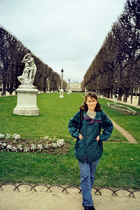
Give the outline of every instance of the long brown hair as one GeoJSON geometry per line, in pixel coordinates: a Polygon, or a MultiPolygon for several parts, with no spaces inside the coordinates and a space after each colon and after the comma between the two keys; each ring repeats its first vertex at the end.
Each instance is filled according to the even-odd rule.
{"type": "MultiPolygon", "coordinates": [[[[86,94],[84,103],[82,103],[84,104],[80,106],[80,110],[83,111],[87,112],[88,111],[88,107],[86,103],[87,99],[87,97],[89,97],[94,98],[98,101],[98,99],[97,95],[94,93],[93,93],[90,92],[86,94]]],[[[97,102],[95,109],[95,111],[101,111],[101,107],[99,103],[100,102],[97,102]]]]}

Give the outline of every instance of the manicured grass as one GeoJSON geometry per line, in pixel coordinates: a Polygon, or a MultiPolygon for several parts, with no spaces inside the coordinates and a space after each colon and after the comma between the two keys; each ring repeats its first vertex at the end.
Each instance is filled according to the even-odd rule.
{"type": "Polygon", "coordinates": [[[140,189],[140,161],[139,163],[140,155],[140,145],[128,144],[127,145],[122,143],[116,144],[118,143],[105,143],[104,146],[104,152],[97,170],[97,178],[95,184],[95,185],[100,186],[104,186],[128,188],[140,189]]]}
{"type": "Polygon", "coordinates": [[[79,94],[75,94],[69,95],[65,93],[65,97],[62,99],[59,98],[59,93],[55,93],[51,94],[42,94],[38,95],[37,100],[37,104],[40,110],[40,112],[39,116],[30,116],[32,117],[13,115],[13,109],[15,108],[17,101],[17,97],[15,96],[10,97],[0,98],[0,115],[1,119],[0,124],[0,133],[8,133],[12,134],[17,133],[23,137],[21,138],[39,138],[43,136],[47,136],[53,137],[55,136],[61,138],[66,138],[70,137],[67,127],[70,119],[74,114],[76,112],[77,112],[79,107],[82,103],[82,98],[79,94]]]}
{"type": "MultiPolygon", "coordinates": [[[[37,117],[29,117],[13,115],[13,110],[16,105],[17,96],[7,97],[0,97],[0,133],[4,134],[8,133],[12,134],[17,133],[21,135],[25,139],[37,139],[44,136],[63,138],[71,143],[69,154],[61,155],[53,155],[46,153],[24,153],[0,152],[0,182],[5,182],[20,183],[18,182],[33,183],[58,184],[75,185],[80,185],[80,177],[78,163],[74,156],[74,148],[75,142],[69,133],[67,128],[70,118],[79,110],[79,106],[83,103],[83,98],[77,93],[73,93],[69,95],[65,92],[63,100],[59,98],[59,93],[54,93],[52,94],[42,94],[38,95],[38,101],[37,103],[40,110],[40,115],[37,117]]],[[[140,144],[116,143],[110,143],[109,141],[104,143],[104,152],[97,168],[96,175],[95,186],[104,187],[102,186],[111,187],[120,187],[140,189],[140,144]]],[[[106,106],[106,100],[100,99],[101,106],[102,106],[105,113],[115,121],[118,119],[118,123],[119,125],[121,120],[125,125],[125,117],[127,117],[127,125],[132,116],[123,116],[106,106]]],[[[113,133],[110,140],[114,140],[125,141],[125,139],[114,127],[113,133]]],[[[136,116],[136,122],[139,123],[139,116],[136,116]]],[[[139,141],[139,138],[135,140],[139,141]]]]}
{"type": "MultiPolygon", "coordinates": [[[[114,110],[107,106],[106,107],[107,103],[107,102],[111,102],[109,100],[101,99],[100,98],[100,102],[102,106],[104,111],[106,112],[104,113],[107,113],[109,117],[122,127],[126,130],[135,138],[138,143],[140,143],[140,128],[139,130],[140,122],[140,115],[135,115],[127,116],[122,113],[120,113],[114,110]]],[[[127,106],[137,111],[137,113],[140,113],[140,109],[135,108],[130,106],[127,106]]]]}
{"type": "MultiPolygon", "coordinates": [[[[1,117],[0,126],[0,133],[4,134],[8,133],[13,135],[15,133],[19,134],[24,139],[38,139],[41,137],[47,136],[68,139],[74,139],[70,135],[68,129],[68,123],[70,119],[75,113],[79,111],[79,106],[83,104],[83,99],[79,93],[73,93],[69,95],[66,93],[64,93],[64,98],[59,99],[59,93],[55,93],[51,94],[42,94],[38,95],[37,100],[37,105],[40,110],[39,116],[23,116],[13,115],[13,110],[17,103],[17,96],[5,97],[0,97],[0,119],[1,117]]],[[[122,141],[122,142],[126,141],[125,137],[114,128],[113,133],[109,141],[122,141]]]]}
{"type": "MultiPolygon", "coordinates": [[[[26,153],[0,153],[1,162],[0,167],[1,175],[0,182],[23,183],[34,183],[32,184],[40,183],[44,183],[50,185],[54,184],[55,185],[80,185],[80,178],[78,162],[75,158],[73,149],[74,145],[74,141],[70,140],[71,144],[70,153],[65,155],[54,155],[39,153],[34,154],[26,153]]],[[[103,187],[112,187],[119,188],[117,187],[127,188],[140,189],[140,161],[139,163],[140,155],[140,145],[129,144],[117,143],[104,143],[104,152],[102,157],[99,162],[96,173],[96,178],[94,186],[103,187]]]]}

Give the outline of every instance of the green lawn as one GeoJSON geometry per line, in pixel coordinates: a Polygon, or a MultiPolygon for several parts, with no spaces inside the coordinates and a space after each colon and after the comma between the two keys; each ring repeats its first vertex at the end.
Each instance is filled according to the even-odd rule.
{"type": "MultiPolygon", "coordinates": [[[[18,183],[31,183],[35,184],[39,183],[43,183],[51,185],[80,185],[80,176],[79,171],[78,162],[74,156],[74,142],[70,140],[71,144],[70,153],[65,155],[53,155],[42,153],[8,153],[4,152],[0,153],[0,175],[0,182],[5,183],[5,182],[18,183]]],[[[104,143],[104,152],[102,157],[99,162],[96,173],[96,178],[94,186],[103,187],[127,188],[140,189],[140,152],[140,145],[119,143],[104,143]]]]}
{"type": "Polygon", "coordinates": [[[0,132],[6,134],[4,133],[8,133],[12,134],[16,133],[20,134],[23,138],[39,138],[43,136],[47,136],[53,137],[55,136],[61,138],[66,138],[70,137],[67,127],[69,119],[73,116],[74,113],[78,111],[78,107],[82,104],[82,99],[80,95],[74,94],[73,95],[63,94],[66,96],[62,99],[60,99],[58,93],[54,93],[52,94],[39,94],[37,98],[37,104],[40,110],[40,112],[39,116],[32,116],[32,117],[13,115],[13,110],[16,105],[17,101],[17,97],[15,96],[10,97],[0,98],[0,108],[1,106],[0,113],[1,118],[0,127],[0,132]]]}
{"type": "MultiPolygon", "coordinates": [[[[135,138],[138,143],[140,143],[140,128],[139,130],[140,122],[140,115],[128,116],[126,116],[122,113],[120,113],[106,106],[107,102],[111,102],[109,100],[101,99],[100,98],[100,102],[102,106],[104,111],[109,115],[109,117],[122,127],[126,130],[135,138]]],[[[135,108],[130,106],[127,106],[135,110],[140,114],[140,109],[135,108]]]]}
{"type": "MultiPolygon", "coordinates": [[[[17,103],[17,96],[5,97],[0,97],[0,115],[1,119],[0,124],[0,133],[5,134],[12,134],[16,133],[20,135],[24,139],[37,139],[41,137],[47,136],[68,139],[74,139],[70,135],[67,128],[68,127],[68,123],[71,117],[78,111],[80,106],[83,102],[83,99],[79,93],[73,93],[69,95],[66,93],[64,93],[64,98],[59,99],[59,93],[55,93],[51,94],[39,94],[37,98],[38,99],[37,104],[40,110],[39,116],[34,116],[32,117],[13,115],[13,110],[17,103]]],[[[114,128],[113,134],[110,139],[110,141],[127,141],[124,136],[120,133],[114,128]]]]}
{"type": "MultiPolygon", "coordinates": [[[[79,109],[79,107],[83,102],[83,98],[77,93],[73,93],[69,95],[65,92],[63,100],[59,98],[59,93],[55,93],[51,94],[42,94],[38,95],[38,101],[37,103],[40,110],[40,115],[37,117],[29,117],[13,115],[13,110],[16,105],[17,96],[5,97],[0,97],[0,133],[4,134],[8,133],[12,134],[17,133],[21,135],[23,139],[37,139],[44,136],[63,138],[71,144],[69,154],[61,155],[53,155],[46,153],[24,153],[0,152],[0,182],[4,182],[19,183],[19,182],[32,183],[58,184],[75,185],[79,185],[80,183],[78,163],[74,156],[74,148],[75,142],[69,133],[67,128],[69,120],[79,109]]],[[[113,187],[123,187],[127,188],[140,189],[140,144],[136,144],[122,143],[127,140],[114,128],[113,133],[110,140],[115,141],[120,141],[120,143],[104,142],[104,152],[97,169],[96,174],[95,186],[104,187],[102,186],[113,187]]],[[[132,123],[131,119],[135,119],[135,130],[138,129],[139,120],[139,116],[123,116],[106,106],[106,100],[100,99],[101,106],[108,116],[121,125],[124,123],[124,128],[132,134],[134,128],[132,124],[133,129],[129,129],[132,123]]],[[[135,137],[138,142],[139,143],[139,132],[135,137]]]]}

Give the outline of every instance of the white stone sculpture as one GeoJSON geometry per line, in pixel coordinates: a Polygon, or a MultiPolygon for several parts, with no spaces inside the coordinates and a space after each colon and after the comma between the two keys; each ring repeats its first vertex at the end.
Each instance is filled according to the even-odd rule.
{"type": "Polygon", "coordinates": [[[37,70],[36,66],[34,62],[34,58],[32,57],[30,53],[27,53],[24,57],[22,62],[25,63],[25,67],[23,71],[22,75],[17,77],[18,79],[21,83],[21,85],[26,85],[28,86],[33,85],[34,79],[35,79],[36,71],[37,70]]]}
{"type": "Polygon", "coordinates": [[[13,114],[29,116],[38,116],[39,114],[39,109],[37,106],[37,95],[39,91],[38,90],[33,84],[35,77],[37,69],[35,63],[34,64],[34,59],[29,52],[24,57],[22,62],[25,63],[25,67],[21,76],[18,76],[18,80],[22,83],[21,84],[16,90],[17,94],[17,106],[14,108],[13,113],[13,114]]]}

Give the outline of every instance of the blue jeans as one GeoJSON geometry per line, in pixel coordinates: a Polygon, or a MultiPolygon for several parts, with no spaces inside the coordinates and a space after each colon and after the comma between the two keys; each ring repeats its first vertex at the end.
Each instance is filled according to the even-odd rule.
{"type": "Polygon", "coordinates": [[[99,162],[99,160],[97,160],[91,163],[87,163],[87,162],[82,163],[79,161],[80,172],[81,182],[80,186],[81,186],[83,201],[83,205],[86,206],[94,206],[94,204],[92,198],[91,192],[92,188],[95,178],[95,176],[96,168],[99,162]]]}

